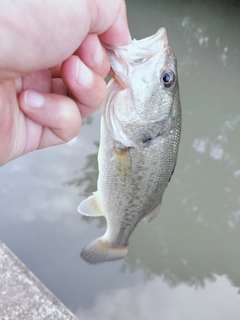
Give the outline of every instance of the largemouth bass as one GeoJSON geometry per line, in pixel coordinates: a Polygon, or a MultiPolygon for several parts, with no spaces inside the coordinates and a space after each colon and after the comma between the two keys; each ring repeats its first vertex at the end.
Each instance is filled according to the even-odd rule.
{"type": "Polygon", "coordinates": [[[94,264],[123,258],[127,253],[128,239],[141,219],[150,222],[159,212],[163,194],[173,173],[176,163],[181,131],[181,111],[176,60],[174,53],[168,45],[168,41],[165,28],[161,28],[155,35],[138,41],[134,40],[128,46],[106,47],[115,79],[109,82],[106,100],[101,110],[101,137],[98,158],[99,169],[98,190],[91,196],[79,204],[78,211],[82,214],[88,216],[105,216],[107,223],[107,229],[104,235],[92,242],[83,249],[81,253],[82,258],[88,262],[94,264]]]}

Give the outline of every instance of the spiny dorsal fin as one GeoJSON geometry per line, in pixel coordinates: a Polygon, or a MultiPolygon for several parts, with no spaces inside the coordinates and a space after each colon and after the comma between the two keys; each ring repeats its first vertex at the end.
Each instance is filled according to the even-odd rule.
{"type": "Polygon", "coordinates": [[[78,212],[86,216],[91,216],[95,217],[98,216],[102,216],[104,215],[101,209],[98,198],[98,193],[94,191],[93,195],[82,201],[78,207],[78,212]]]}

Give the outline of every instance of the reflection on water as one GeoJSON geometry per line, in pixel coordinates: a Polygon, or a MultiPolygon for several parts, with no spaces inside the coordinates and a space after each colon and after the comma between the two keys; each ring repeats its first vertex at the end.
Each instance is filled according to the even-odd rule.
{"type": "MultiPolygon", "coordinates": [[[[89,196],[92,192],[97,190],[97,184],[98,170],[97,151],[96,153],[90,154],[86,157],[86,162],[85,166],[81,169],[80,173],[76,171],[76,174],[81,176],[79,178],[75,178],[70,181],[65,182],[68,185],[73,185],[77,187],[82,186],[84,186],[84,194],[85,196],[89,196]]],[[[95,141],[94,145],[98,148],[99,147],[99,143],[95,141]]]]}
{"type": "Polygon", "coordinates": [[[160,319],[169,320],[192,319],[196,320],[209,319],[229,319],[229,314],[231,314],[230,320],[235,320],[239,319],[239,309],[240,297],[236,298],[237,292],[237,288],[232,287],[231,283],[223,276],[214,276],[214,283],[207,281],[206,286],[207,290],[203,288],[196,288],[192,289],[185,285],[180,285],[172,290],[161,278],[151,280],[145,284],[137,285],[133,287],[122,288],[109,293],[103,293],[97,298],[92,307],[87,309],[81,308],[75,313],[80,319],[97,320],[110,320],[114,319],[118,320],[127,319],[127,320],[136,319],[142,320],[149,319],[160,319]],[[200,313],[195,311],[200,309],[200,313]],[[223,293],[215,295],[219,292],[223,293]]]}
{"type": "Polygon", "coordinates": [[[87,118],[82,119],[82,123],[83,127],[85,125],[91,125],[93,122],[93,118],[94,117],[90,116],[87,118]]]}
{"type": "MultiPolygon", "coordinates": [[[[234,285],[240,287],[240,272],[236,272],[235,267],[240,264],[239,246],[240,240],[240,210],[226,213],[222,215],[220,210],[214,210],[208,213],[203,205],[197,206],[189,199],[178,197],[175,207],[168,203],[168,208],[164,207],[156,220],[149,224],[140,223],[139,230],[135,231],[130,242],[130,248],[129,253],[122,263],[120,270],[122,272],[134,272],[139,269],[144,271],[145,279],[151,279],[153,275],[157,275],[161,276],[172,286],[181,283],[185,283],[196,286],[203,286],[207,281],[215,279],[215,274],[222,275],[227,275],[234,285]],[[182,205],[184,210],[181,210],[181,216],[177,213],[182,205]],[[146,241],[141,240],[143,233],[146,237],[146,241]],[[232,261],[233,271],[228,261],[232,261]],[[181,200],[181,204],[177,201],[181,200]]],[[[96,189],[97,173],[97,160],[97,153],[93,153],[87,157],[87,161],[82,177],[71,182],[78,186],[84,182],[86,186],[84,194],[89,195],[96,189]],[[94,172],[95,176],[89,174],[94,172]]],[[[240,201],[240,197],[231,197],[232,190],[226,187],[222,191],[230,195],[227,202],[232,202],[232,207],[239,208],[240,201]]],[[[103,218],[91,218],[82,216],[82,220],[89,223],[95,220],[99,222],[98,226],[104,232],[105,226],[105,222],[103,218]]],[[[176,179],[175,184],[176,194],[181,193],[181,189],[182,185],[176,179]]],[[[202,141],[203,147],[196,151],[202,153],[207,152],[206,142],[202,141]]],[[[217,206],[224,206],[225,198],[213,204],[217,206]]],[[[234,175],[239,179],[240,174],[235,173],[240,171],[234,171],[234,175]]],[[[167,192],[169,198],[172,198],[171,191],[167,192]]],[[[201,161],[196,153],[197,163],[201,161]]],[[[211,158],[210,150],[207,156],[211,158]]],[[[211,157],[215,160],[221,160],[215,157],[211,157]]],[[[225,168],[229,167],[228,161],[225,168]]],[[[183,176],[187,177],[187,171],[183,176]]]]}
{"type": "MultiPolygon", "coordinates": [[[[227,203],[231,203],[231,208],[236,207],[236,211],[221,213],[220,206],[226,207],[226,198],[219,199],[211,204],[216,208],[209,213],[203,203],[199,207],[190,199],[179,196],[174,208],[168,202],[168,208],[164,207],[156,220],[149,224],[140,223],[139,230],[135,231],[130,242],[130,248],[128,256],[124,260],[120,272],[134,272],[139,269],[144,271],[145,279],[151,279],[153,275],[160,275],[172,286],[181,283],[197,286],[203,286],[207,281],[215,279],[215,272],[219,275],[227,275],[234,285],[240,287],[240,272],[235,273],[235,266],[240,264],[239,246],[240,240],[240,209],[240,196],[231,196],[233,185],[231,189],[228,183],[223,190],[215,188],[217,195],[221,191],[228,196],[227,203]],[[234,261],[233,273],[229,261],[234,261]],[[142,241],[142,233],[147,237],[146,241],[142,241]]],[[[208,160],[222,161],[224,168],[236,178],[240,180],[239,170],[235,170],[240,162],[232,155],[225,152],[222,145],[231,139],[230,135],[238,122],[239,118],[231,121],[227,119],[221,128],[220,133],[216,132],[218,141],[220,136],[222,143],[211,142],[209,138],[195,139],[192,146],[196,151],[195,157],[197,165],[205,160],[200,157],[206,153],[208,160]],[[222,150],[222,156],[217,156],[217,149],[222,150]]],[[[84,195],[90,195],[96,188],[98,172],[97,159],[97,152],[87,156],[87,161],[79,179],[75,179],[68,183],[77,186],[84,185],[84,195]]],[[[105,229],[105,219],[99,218],[81,217],[84,221],[90,223],[97,219],[99,228],[105,229]]],[[[182,186],[178,181],[180,173],[178,171],[178,176],[175,182],[175,194],[181,194],[182,186]]],[[[207,196],[208,201],[215,198],[216,194],[207,196]]],[[[185,180],[190,173],[185,170],[184,174],[185,180]]],[[[172,191],[168,191],[168,198],[172,198],[172,191]]],[[[239,191],[240,181],[237,181],[239,191]]]]}
{"type": "MultiPolygon", "coordinates": [[[[97,190],[98,168],[97,154],[99,152],[95,152],[97,153],[90,154],[86,157],[86,163],[80,172],[76,172],[76,175],[80,176],[79,178],[75,178],[70,181],[68,181],[63,184],[78,187],[82,186],[85,190],[81,192],[81,195],[83,195],[87,197],[97,190]]],[[[97,225],[99,228],[107,225],[106,224],[105,218],[101,217],[95,220],[99,221],[97,225]]],[[[90,218],[87,216],[81,215],[81,219],[84,221],[91,222],[95,219],[90,218]]],[[[98,151],[99,143],[99,142],[94,142],[94,144],[98,151]]]]}
{"type": "Polygon", "coordinates": [[[129,21],[132,35],[139,39],[154,33],[161,25],[167,28],[170,43],[178,58],[183,118],[183,127],[177,168],[164,196],[163,205],[157,218],[149,224],[140,223],[131,238],[128,255],[123,261],[97,266],[90,266],[79,258],[80,249],[91,240],[103,234],[105,230],[105,218],[84,218],[77,213],[77,206],[84,198],[96,190],[97,172],[97,143],[99,139],[99,113],[95,114],[90,125],[85,125],[80,135],[69,144],[33,153],[12,162],[0,169],[0,190],[1,203],[0,220],[0,237],[66,305],[82,319],[135,319],[157,319],[156,313],[166,320],[219,319],[239,320],[240,256],[239,252],[240,234],[240,155],[239,148],[240,126],[239,88],[240,80],[240,18],[239,1],[137,1],[127,0],[129,21]]]}

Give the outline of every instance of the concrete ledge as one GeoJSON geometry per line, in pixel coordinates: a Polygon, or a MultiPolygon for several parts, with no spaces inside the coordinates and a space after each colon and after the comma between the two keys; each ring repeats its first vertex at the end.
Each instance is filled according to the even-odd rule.
{"type": "Polygon", "coordinates": [[[55,319],[62,320],[78,320],[36,277],[11,251],[9,248],[0,241],[0,320],[33,320],[44,319],[51,320],[55,319]]]}

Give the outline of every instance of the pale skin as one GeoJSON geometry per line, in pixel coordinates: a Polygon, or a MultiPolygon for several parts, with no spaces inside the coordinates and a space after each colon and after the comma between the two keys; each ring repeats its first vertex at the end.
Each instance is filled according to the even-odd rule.
{"type": "Polygon", "coordinates": [[[106,93],[106,85],[104,80],[110,69],[109,61],[101,42],[110,45],[125,45],[131,42],[125,10],[124,0],[70,0],[66,1],[58,0],[45,1],[41,0],[8,0],[1,6],[0,15],[0,127],[0,166],[22,155],[35,150],[64,143],[76,136],[80,131],[82,118],[90,115],[101,105],[106,93]]]}

